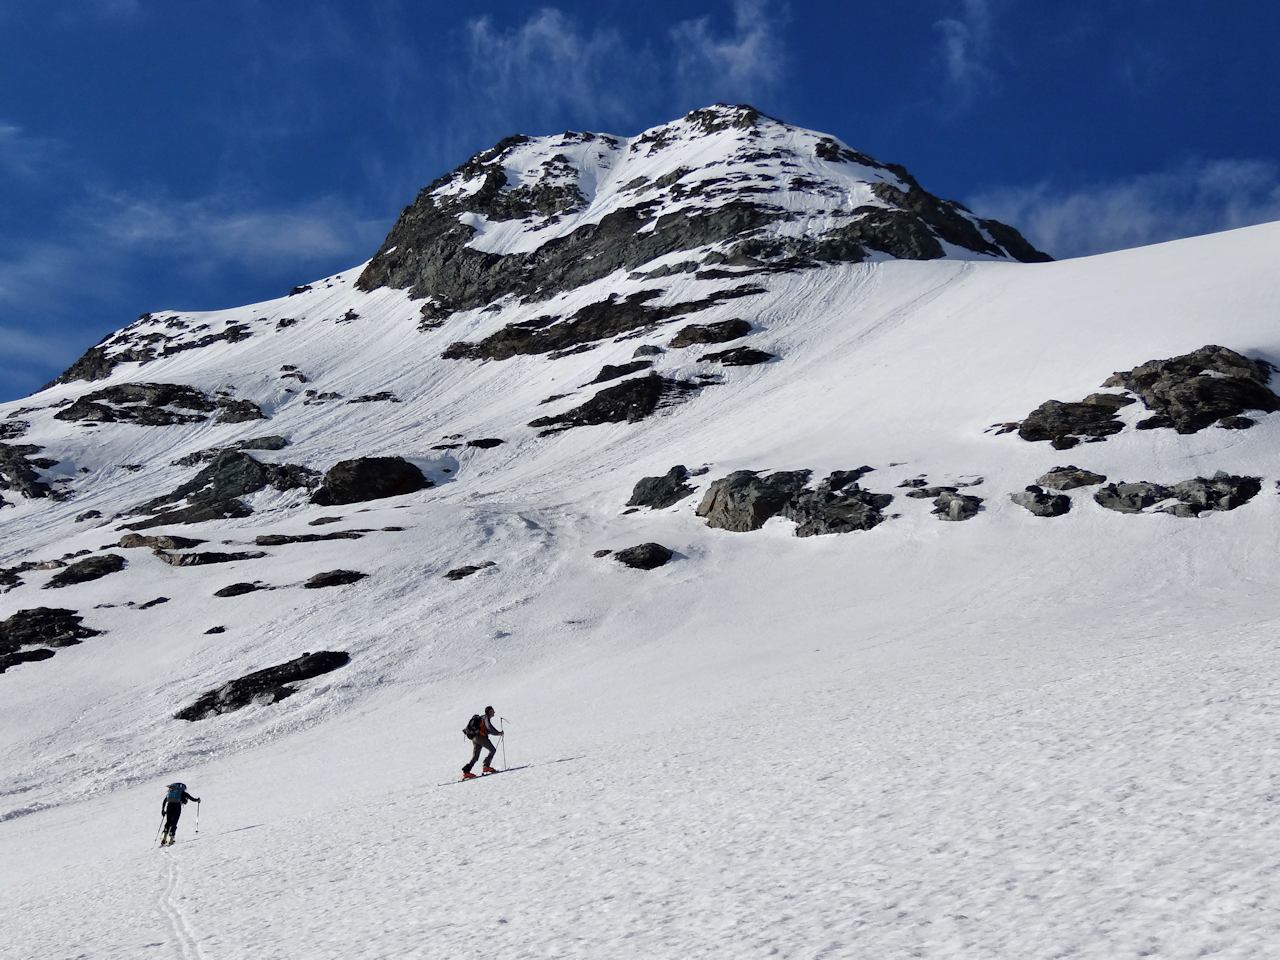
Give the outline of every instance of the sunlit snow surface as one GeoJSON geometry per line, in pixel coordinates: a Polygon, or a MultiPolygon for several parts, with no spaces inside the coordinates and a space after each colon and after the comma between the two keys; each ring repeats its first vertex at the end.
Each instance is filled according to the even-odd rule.
{"type": "MultiPolygon", "coordinates": [[[[513,321],[652,286],[615,277],[548,304],[458,315],[439,330],[417,333],[418,306],[394,291],[354,292],[355,270],[299,296],[196,318],[213,329],[245,321],[255,335],[117,371],[113,379],[231,386],[272,414],[266,423],[88,429],[33,412],[31,438],[87,478],[72,502],[6,508],[0,563],[103,546],[120,533],[71,518],[128,508],[191,477],[177,456],[247,436],[283,432],[294,445],[261,458],[322,468],[351,455],[402,455],[456,479],[410,497],[345,508],[306,507],[299,492],[260,497],[254,517],[173,531],[239,543],[264,533],[404,526],[357,541],[291,545],[245,563],[177,570],[136,549],[125,572],[72,588],[42,592],[45,572],[0,598],[0,617],[37,605],[72,606],[106,634],[0,675],[0,954],[7,958],[481,957],[1272,958],[1280,947],[1277,834],[1278,416],[1247,431],[1130,431],[1065,452],[984,431],[1049,399],[1078,400],[1114,371],[1212,343],[1280,361],[1280,225],[1058,264],[877,263],[769,277],[769,293],[697,314],[698,322],[746,315],[761,327],[747,342],[780,355],[779,363],[726,371],[726,382],[644,423],[582,428],[539,440],[527,421],[577,404],[601,364],[626,362],[639,343],[667,343],[674,327],[559,360],[441,361],[441,349],[513,321]],[[891,519],[870,532],[798,540],[781,518],[748,535],[708,529],[693,514],[697,495],[663,512],[620,513],[636,480],[680,464],[711,467],[698,488],[734,469],[875,468],[863,485],[891,493],[904,478],[983,476],[984,513],[965,523],[938,522],[927,500],[894,499],[891,519]],[[1264,491],[1243,508],[1194,520],[1107,512],[1078,490],[1069,516],[1039,520],[1007,497],[1064,462],[1120,479],[1171,482],[1220,470],[1264,476],[1264,491]],[[319,649],[350,650],[351,665],[305,684],[288,700],[190,724],[168,718],[202,691],[239,674],[319,649]],[[507,775],[454,783],[470,752],[460,727],[487,702],[508,719],[507,775]],[[180,778],[203,800],[199,836],[189,807],[173,849],[153,849],[163,785],[180,778]],[[288,589],[218,600],[212,590],[240,579],[290,585],[335,566],[366,571],[370,579],[330,591],[288,589]],[[404,403],[306,406],[276,374],[285,363],[346,397],[392,389],[404,403]],[[674,548],[677,560],[647,574],[590,554],[653,539],[674,548]],[[493,450],[432,451],[446,434],[506,439],[493,450]],[[487,559],[498,565],[455,584],[443,572],[487,559]],[[117,605],[162,595],[172,602],[144,612],[117,605]],[[340,513],[343,523],[312,529],[307,520],[340,513]]],[[[695,298],[711,286],[683,276],[662,281],[668,302],[695,298]]],[[[696,349],[658,357],[661,373],[697,373],[696,349]]],[[[75,382],[25,402],[45,406],[103,385],[75,382]]]]}

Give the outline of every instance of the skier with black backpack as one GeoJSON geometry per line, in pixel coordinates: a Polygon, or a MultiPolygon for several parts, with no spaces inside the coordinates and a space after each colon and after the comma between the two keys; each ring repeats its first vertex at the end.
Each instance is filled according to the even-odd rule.
{"type": "Polygon", "coordinates": [[[490,766],[496,752],[496,748],[488,737],[492,735],[501,737],[505,733],[495,727],[492,722],[495,711],[492,706],[487,706],[483,715],[479,714],[473,715],[463,731],[465,737],[471,741],[474,746],[473,755],[470,761],[462,768],[464,780],[475,779],[476,775],[471,772],[479,757],[482,749],[488,750],[482,769],[482,774],[492,774],[500,772],[490,766]]]}
{"type": "Polygon", "coordinates": [[[187,792],[185,783],[176,782],[168,785],[167,792],[162,804],[162,816],[164,820],[160,842],[161,846],[172,845],[174,841],[178,822],[182,812],[182,806],[191,800],[199,805],[201,799],[192,796],[187,792]]]}

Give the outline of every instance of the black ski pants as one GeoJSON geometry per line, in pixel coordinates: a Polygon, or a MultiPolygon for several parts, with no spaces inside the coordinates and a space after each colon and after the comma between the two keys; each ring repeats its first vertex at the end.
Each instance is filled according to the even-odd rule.
{"type": "Polygon", "coordinates": [[[487,735],[479,734],[470,738],[474,746],[472,759],[463,768],[464,773],[470,773],[480,755],[482,749],[487,749],[488,752],[484,762],[484,766],[490,766],[497,750],[487,735]]]}
{"type": "Polygon", "coordinates": [[[182,804],[170,801],[166,801],[164,813],[165,820],[163,833],[171,837],[175,835],[178,822],[182,812],[182,804]]]}

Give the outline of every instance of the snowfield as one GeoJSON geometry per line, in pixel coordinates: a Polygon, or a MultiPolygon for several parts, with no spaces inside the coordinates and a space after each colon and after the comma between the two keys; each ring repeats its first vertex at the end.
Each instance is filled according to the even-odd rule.
{"type": "MultiPolygon", "coordinates": [[[[1280,363],[1280,223],[1093,258],[1046,264],[958,261],[864,263],[769,277],[768,292],[698,312],[692,323],[749,315],[776,363],[724,370],[724,381],[650,419],[539,436],[527,421],[580,403],[601,364],[626,362],[640,343],[666,343],[675,326],[555,360],[442,361],[441,350],[513,322],[654,286],[619,275],[537,305],[461,313],[440,329],[418,332],[418,306],[398,291],[356,292],[353,269],[292,298],[191,317],[215,331],[246,322],[256,334],[116,371],[111,380],[233,387],[271,415],[267,422],[153,427],[58,422],[51,405],[102,386],[77,381],[0,410],[36,405],[31,434],[81,486],[67,503],[19,500],[1,516],[0,564],[100,547],[119,538],[115,521],[73,522],[91,508],[109,517],[190,479],[177,457],[246,436],[285,434],[292,445],[259,458],[323,469],[348,456],[404,455],[439,483],[418,494],[343,507],[310,506],[301,492],[256,494],[254,516],[163,531],[249,545],[257,534],[373,529],[364,539],[278,546],[265,559],[179,569],[132,549],[125,572],[50,592],[45,571],[0,598],[0,619],[32,606],[69,606],[106,633],[0,675],[0,955],[11,958],[745,958],[1275,958],[1280,952],[1278,591],[1280,414],[1244,431],[1131,431],[1066,451],[984,431],[1052,399],[1079,400],[1115,371],[1214,343],[1280,363]],[[850,469],[867,463],[866,489],[895,493],[890,519],[871,531],[798,539],[783,518],[743,535],[706,527],[693,513],[708,484],[733,470],[850,469]],[[1263,491],[1244,507],[1195,519],[1112,513],[1077,489],[1066,517],[1039,519],[1008,500],[1047,469],[1069,462],[1120,479],[1170,483],[1220,470],[1263,477],[1263,491]],[[350,651],[350,665],[302,684],[292,698],[186,724],[171,714],[222,681],[317,649],[350,651]],[[508,721],[503,775],[459,784],[466,718],[490,702],[508,721]],[[943,523],[897,485],[925,473],[931,484],[982,477],[983,512],[965,523],[943,523]],[[635,481],[678,464],[709,467],[694,495],[665,510],[621,513],[635,481]],[[306,404],[276,372],[286,363],[345,398],[389,389],[402,403],[306,404]],[[204,802],[184,813],[175,847],[153,847],[164,785],[176,779],[204,802]],[[591,554],[650,540],[673,548],[675,561],[646,573],[591,554]],[[333,590],[296,590],[310,574],[339,567],[370,577],[333,590]],[[432,450],[451,434],[505,439],[494,449],[432,450]],[[283,589],[216,599],[215,588],[257,578],[283,589]],[[454,583],[443,572],[490,559],[497,565],[454,583]],[[122,604],[171,597],[146,612],[122,604]]],[[[664,303],[694,300],[714,287],[689,275],[664,280],[664,303]]],[[[655,357],[664,376],[705,372],[692,350],[655,357]]]]}

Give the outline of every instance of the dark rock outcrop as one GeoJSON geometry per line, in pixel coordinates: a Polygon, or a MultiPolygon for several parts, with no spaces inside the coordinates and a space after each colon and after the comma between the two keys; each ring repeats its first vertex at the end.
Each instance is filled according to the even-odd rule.
{"type": "Polygon", "coordinates": [[[0,673],[17,664],[48,659],[55,655],[52,649],[75,645],[87,638],[101,635],[101,631],[84,626],[81,615],[72,609],[39,607],[19,611],[5,620],[0,620],[0,673]],[[26,650],[22,648],[34,646],[42,649],[26,650]]]}
{"type": "Polygon", "coordinates": [[[239,596],[265,589],[267,589],[265,585],[260,583],[238,582],[219,589],[213,593],[213,597],[226,598],[239,596]]]}
{"type": "Polygon", "coordinates": [[[584,306],[567,319],[548,316],[511,324],[476,343],[454,342],[441,355],[446,359],[479,359],[502,360],[515,356],[564,352],[622,334],[649,329],[669,319],[703,310],[722,302],[765,292],[763,287],[746,285],[714,292],[699,300],[650,307],[647,303],[665,293],[660,289],[642,291],[620,298],[615,295],[606,300],[584,306]]]}
{"type": "Polygon", "coordinates": [[[278,490],[307,489],[315,486],[320,476],[315,471],[296,465],[263,463],[243,452],[235,450],[223,450],[190,480],[170,493],[146,503],[133,512],[156,514],[151,520],[128,523],[126,529],[143,529],[170,523],[178,524],[247,516],[253,511],[239,499],[271,486],[278,490]],[[187,508],[175,508],[176,504],[186,500],[187,508]]]}
{"type": "Polygon", "coordinates": [[[753,326],[746,320],[736,318],[709,324],[691,324],[680,329],[673,338],[670,344],[671,348],[681,348],[694,345],[726,342],[741,338],[751,332],[753,326]]]}
{"type": "Polygon", "coordinates": [[[362,457],[339,462],[328,470],[320,487],[311,497],[311,503],[328,506],[362,502],[410,494],[434,486],[416,466],[399,457],[362,457]]]}
{"type": "Polygon", "coordinates": [[[841,482],[839,471],[820,484],[815,491],[804,490],[794,495],[783,507],[779,514],[796,523],[795,536],[803,537],[870,530],[885,520],[882,510],[892,502],[894,496],[864,490],[854,481],[841,482]]]}
{"type": "Polygon", "coordinates": [[[1085,486],[1095,485],[1105,482],[1107,476],[1071,465],[1054,467],[1036,480],[1036,485],[1056,490],[1065,491],[1085,486]]]}
{"type": "Polygon", "coordinates": [[[187,455],[172,462],[176,466],[194,466],[212,461],[225,451],[277,451],[285,448],[289,442],[285,437],[276,434],[237,441],[226,447],[216,447],[203,450],[187,455]]]}
{"type": "Polygon", "coordinates": [[[195,388],[186,385],[155,383],[129,383],[115,385],[84,395],[54,415],[57,420],[72,421],[119,422],[148,426],[159,426],[203,422],[216,412],[221,422],[238,422],[265,417],[252,402],[225,397],[211,398],[195,388]]]}
{"type": "Polygon", "coordinates": [[[237,710],[256,702],[267,704],[278,702],[298,691],[293,685],[338,669],[350,662],[350,654],[343,652],[322,651],[303,655],[293,660],[245,675],[204,693],[191,704],[174,714],[176,719],[194,721],[237,710]]]}
{"type": "Polygon", "coordinates": [[[694,488],[686,483],[690,475],[686,467],[682,465],[675,465],[664,476],[645,477],[637,482],[630,498],[626,505],[630,507],[647,507],[651,509],[661,509],[671,506],[694,493],[694,488]]]}
{"type": "Polygon", "coordinates": [[[505,441],[499,438],[481,438],[465,442],[468,448],[482,449],[492,449],[505,443],[505,441]]]}
{"type": "Polygon", "coordinates": [[[302,585],[307,589],[318,589],[351,584],[368,577],[366,573],[355,571],[338,569],[315,574],[302,585]]]}
{"type": "Polygon", "coordinates": [[[0,490],[12,491],[28,499],[40,499],[52,497],[54,494],[49,484],[41,480],[37,471],[43,461],[30,459],[42,451],[42,447],[30,444],[13,445],[0,443],[0,490]]]}
{"type": "Polygon", "coordinates": [[[124,569],[127,564],[125,558],[116,554],[103,554],[76,561],[61,569],[44,585],[46,589],[57,588],[93,581],[124,569]]]}
{"type": "Polygon", "coordinates": [[[598,374],[587,385],[597,384],[614,380],[627,375],[653,367],[652,361],[638,360],[618,365],[604,365],[598,374]]]}
{"type": "Polygon", "coordinates": [[[620,550],[612,554],[613,559],[625,565],[636,569],[647,570],[654,569],[664,565],[671,560],[674,555],[670,549],[660,544],[653,542],[648,542],[620,550]]]}
{"type": "Polygon", "coordinates": [[[155,550],[187,550],[201,545],[207,541],[198,539],[169,535],[146,536],[134,533],[123,536],[118,542],[117,547],[124,549],[147,548],[155,550]]]}
{"type": "Polygon", "coordinates": [[[7,441],[17,439],[23,435],[30,427],[29,422],[22,420],[7,420],[0,423],[0,441],[7,441]]]}
{"type": "Polygon", "coordinates": [[[1275,368],[1267,361],[1250,359],[1222,346],[1208,345],[1190,353],[1165,360],[1152,360],[1130,370],[1115,373],[1103,386],[1126,388],[1139,396],[1147,407],[1160,419],[1155,426],[1168,426],[1183,434],[1194,433],[1226,418],[1235,417],[1252,410],[1267,412],[1280,411],[1280,398],[1268,386],[1275,368]]]}
{"type": "Polygon", "coordinates": [[[263,552],[221,552],[209,551],[189,553],[169,553],[163,550],[155,550],[154,555],[168,565],[178,567],[198,566],[234,562],[244,560],[260,559],[269,555],[263,552]]]}
{"type": "Polygon", "coordinates": [[[745,532],[758,529],[770,518],[780,513],[790,500],[802,491],[809,481],[811,472],[807,470],[778,472],[762,477],[755,471],[742,470],[734,472],[710,484],[696,512],[697,516],[705,518],[708,526],[736,532],[745,532]]]}
{"type": "Polygon", "coordinates": [[[301,543],[308,543],[335,540],[352,540],[362,538],[369,530],[346,530],[325,534],[302,534],[294,535],[272,534],[258,535],[255,539],[255,546],[277,546],[301,543]]]}
{"type": "Polygon", "coordinates": [[[701,388],[699,384],[660,376],[654,372],[646,376],[631,379],[601,390],[583,404],[563,414],[535,419],[528,425],[537,428],[555,428],[547,433],[579,426],[621,422],[637,422],[651,415],[660,408],[679,403],[701,388]]]}
{"type": "Polygon", "coordinates": [[[454,581],[460,580],[470,576],[484,569],[496,566],[493,561],[487,561],[474,565],[468,565],[450,570],[444,574],[444,578],[454,581]]]}
{"type": "Polygon", "coordinates": [[[1168,488],[1158,484],[1145,482],[1122,482],[1108,484],[1095,492],[1094,499],[1101,507],[1123,513],[1138,513],[1170,497],[1170,492],[1168,488]]]}
{"type": "Polygon", "coordinates": [[[1094,498],[1098,504],[1108,509],[1124,513],[1139,513],[1156,506],[1156,512],[1168,513],[1178,517],[1193,518],[1207,512],[1232,510],[1249,502],[1261,489],[1261,478],[1233,475],[1220,471],[1208,478],[1198,477],[1168,486],[1147,482],[1109,484],[1095,493],[1094,498]]]}
{"type": "Polygon", "coordinates": [[[1057,449],[1067,449],[1079,443],[1081,437],[1107,437],[1123,430],[1123,425],[1116,417],[1116,406],[1109,402],[1063,402],[1050,399],[1032,411],[1019,425],[1018,434],[1024,441],[1049,441],[1057,449]]]}
{"type": "Polygon", "coordinates": [[[745,366],[763,364],[776,359],[775,355],[750,347],[738,347],[723,351],[704,355],[698,358],[698,362],[716,362],[726,366],[745,366]]]}
{"type": "Polygon", "coordinates": [[[1022,506],[1034,515],[1040,517],[1050,518],[1064,515],[1070,511],[1071,505],[1071,498],[1064,494],[1054,494],[1044,491],[1040,486],[1030,485],[1023,491],[1010,494],[1010,499],[1015,503],[1022,506]]]}

